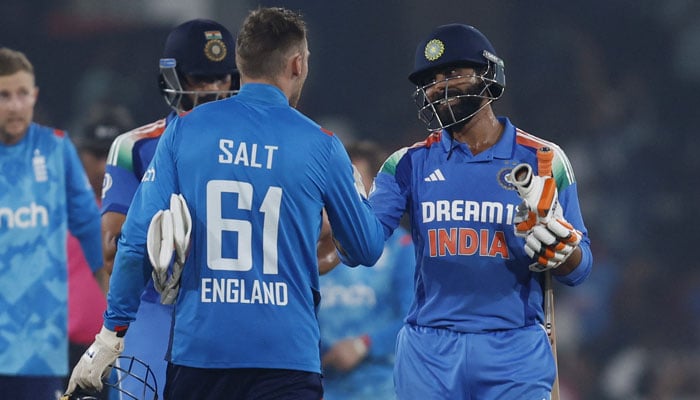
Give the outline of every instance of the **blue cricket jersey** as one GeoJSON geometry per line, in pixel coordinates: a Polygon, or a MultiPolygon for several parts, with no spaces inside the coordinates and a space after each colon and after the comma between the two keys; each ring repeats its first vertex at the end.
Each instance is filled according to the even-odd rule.
{"type": "Polygon", "coordinates": [[[324,370],[324,397],[330,400],[375,398],[380,399],[393,399],[393,373],[396,337],[403,324],[413,297],[413,276],[415,261],[414,247],[409,232],[399,227],[386,242],[382,256],[372,268],[352,269],[341,264],[320,278],[322,298],[318,314],[321,331],[322,353],[339,340],[363,335],[367,335],[370,341],[369,353],[355,369],[346,373],[328,369],[324,370]]]}
{"type": "Polygon", "coordinates": [[[102,264],[99,214],[93,192],[74,146],[63,131],[31,123],[25,136],[19,143],[9,146],[0,144],[0,375],[39,376],[64,376],[68,373],[67,268],[66,242],[68,229],[79,240],[86,258],[92,270],[96,271],[102,264]]]}
{"type": "MultiPolygon", "coordinates": [[[[166,127],[178,116],[172,111],[167,117],[119,135],[111,145],[107,161],[102,194],[102,213],[111,212],[127,214],[135,193],[154,155],[157,144],[166,127]]],[[[142,302],[138,312],[138,320],[130,326],[129,332],[125,337],[124,352],[143,361],[151,367],[158,385],[158,396],[162,399],[167,367],[166,358],[171,325],[172,305],[164,305],[160,303],[160,297],[150,279],[141,296],[142,302]]],[[[139,383],[126,380],[120,384],[123,389],[135,394],[139,383]]],[[[146,266],[150,268],[150,262],[145,258],[146,266]]]]}
{"type": "Polygon", "coordinates": [[[518,328],[543,322],[543,306],[542,273],[532,273],[527,267],[533,262],[524,251],[524,239],[514,236],[513,221],[516,207],[521,201],[513,185],[506,181],[506,176],[516,164],[527,162],[537,171],[536,150],[544,144],[554,149],[553,171],[565,219],[584,234],[580,246],[584,256],[578,268],[567,276],[555,276],[559,281],[571,286],[579,284],[589,275],[592,265],[590,243],[580,210],[574,174],[565,153],[558,146],[515,128],[507,118],[498,118],[504,128],[502,136],[494,146],[474,156],[466,144],[452,140],[446,131],[432,133],[426,141],[398,151],[388,158],[375,180],[375,189],[370,196],[370,201],[388,236],[398,224],[405,211],[409,214],[416,253],[415,295],[407,320],[411,324],[471,333],[518,328]]]}
{"type": "Polygon", "coordinates": [[[153,157],[157,143],[168,124],[177,116],[172,111],[167,117],[124,133],[118,136],[111,145],[106,164],[105,178],[103,184],[101,213],[114,212],[126,214],[139,184],[145,172],[153,157]]]}
{"type": "MultiPolygon", "coordinates": [[[[178,115],[172,111],[167,117],[124,133],[118,136],[111,145],[106,164],[105,175],[103,182],[101,213],[114,212],[126,215],[138,187],[144,174],[154,155],[157,143],[166,128],[178,115]]],[[[151,280],[144,291],[142,297],[144,301],[160,304],[160,296],[155,289],[151,280]]],[[[160,305],[168,309],[173,308],[168,305],[160,305]]],[[[150,267],[150,261],[145,261],[150,267]]]]}
{"type": "Polygon", "coordinates": [[[192,244],[182,275],[180,292],[176,303],[170,358],[174,364],[204,368],[277,368],[320,372],[318,323],[316,317],[319,287],[316,248],[322,220],[322,208],[326,208],[335,238],[342,246],[351,265],[372,265],[380,257],[383,246],[383,232],[367,201],[356,192],[349,158],[339,139],[291,107],[280,89],[266,84],[246,84],[235,97],[202,105],[171,123],[159,141],[153,161],[145,173],[128,213],[119,243],[105,317],[105,326],[110,329],[130,324],[137,310],[140,294],[150,274],[150,268],[144,265],[146,234],[150,219],[158,210],[168,208],[171,193],[183,193],[193,218],[192,244]]]}

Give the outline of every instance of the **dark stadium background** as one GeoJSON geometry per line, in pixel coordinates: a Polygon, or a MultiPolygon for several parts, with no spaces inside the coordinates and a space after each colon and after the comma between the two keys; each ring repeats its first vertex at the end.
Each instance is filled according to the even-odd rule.
{"type": "Polygon", "coordinates": [[[196,17],[211,17],[236,31],[246,12],[258,5],[280,5],[303,11],[310,29],[311,70],[299,109],[338,133],[342,139],[372,138],[392,150],[422,139],[427,132],[417,119],[411,96],[413,88],[406,78],[411,70],[416,43],[435,26],[456,21],[475,25],[489,37],[506,64],[507,90],[494,109],[526,131],[559,143],[570,156],[577,175],[581,204],[593,244],[595,263],[591,278],[578,289],[557,288],[557,322],[563,400],[604,399],[675,399],[700,398],[699,346],[700,318],[700,264],[697,255],[700,238],[697,226],[699,197],[698,114],[700,79],[700,2],[685,0],[650,1],[594,0],[583,2],[549,1],[415,1],[233,1],[137,0],[130,1],[4,0],[0,17],[0,45],[24,51],[34,63],[40,92],[37,121],[68,129],[76,138],[95,103],[124,104],[140,126],[168,113],[156,85],[158,59],[167,32],[178,23],[196,17]]]}

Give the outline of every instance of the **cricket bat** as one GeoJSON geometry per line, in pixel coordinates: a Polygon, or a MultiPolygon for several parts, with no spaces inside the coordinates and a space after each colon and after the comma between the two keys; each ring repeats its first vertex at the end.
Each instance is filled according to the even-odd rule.
{"type": "MultiPolygon", "coordinates": [[[[552,388],[551,395],[551,400],[560,400],[559,389],[556,338],[554,306],[554,297],[551,272],[552,271],[548,270],[544,272],[544,306],[545,328],[549,338],[555,363],[556,375],[552,388]]],[[[550,147],[542,147],[537,150],[538,176],[552,176],[552,161],[554,153],[550,147]]]]}

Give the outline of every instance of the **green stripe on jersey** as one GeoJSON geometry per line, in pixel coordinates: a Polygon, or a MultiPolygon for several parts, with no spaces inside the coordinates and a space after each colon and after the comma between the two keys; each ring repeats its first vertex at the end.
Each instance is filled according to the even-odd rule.
{"type": "Polygon", "coordinates": [[[397,165],[401,158],[407,153],[408,147],[405,147],[400,149],[395,152],[390,156],[389,156],[380,169],[380,173],[381,172],[387,173],[393,176],[395,175],[397,165]]]}

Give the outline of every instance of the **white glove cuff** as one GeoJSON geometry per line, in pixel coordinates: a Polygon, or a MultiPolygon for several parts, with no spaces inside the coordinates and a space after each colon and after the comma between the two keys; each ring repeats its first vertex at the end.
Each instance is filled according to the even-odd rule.
{"type": "Polygon", "coordinates": [[[95,340],[109,349],[119,354],[123,351],[124,347],[124,337],[118,337],[116,332],[109,329],[103,326],[100,331],[95,337],[95,340]]]}

